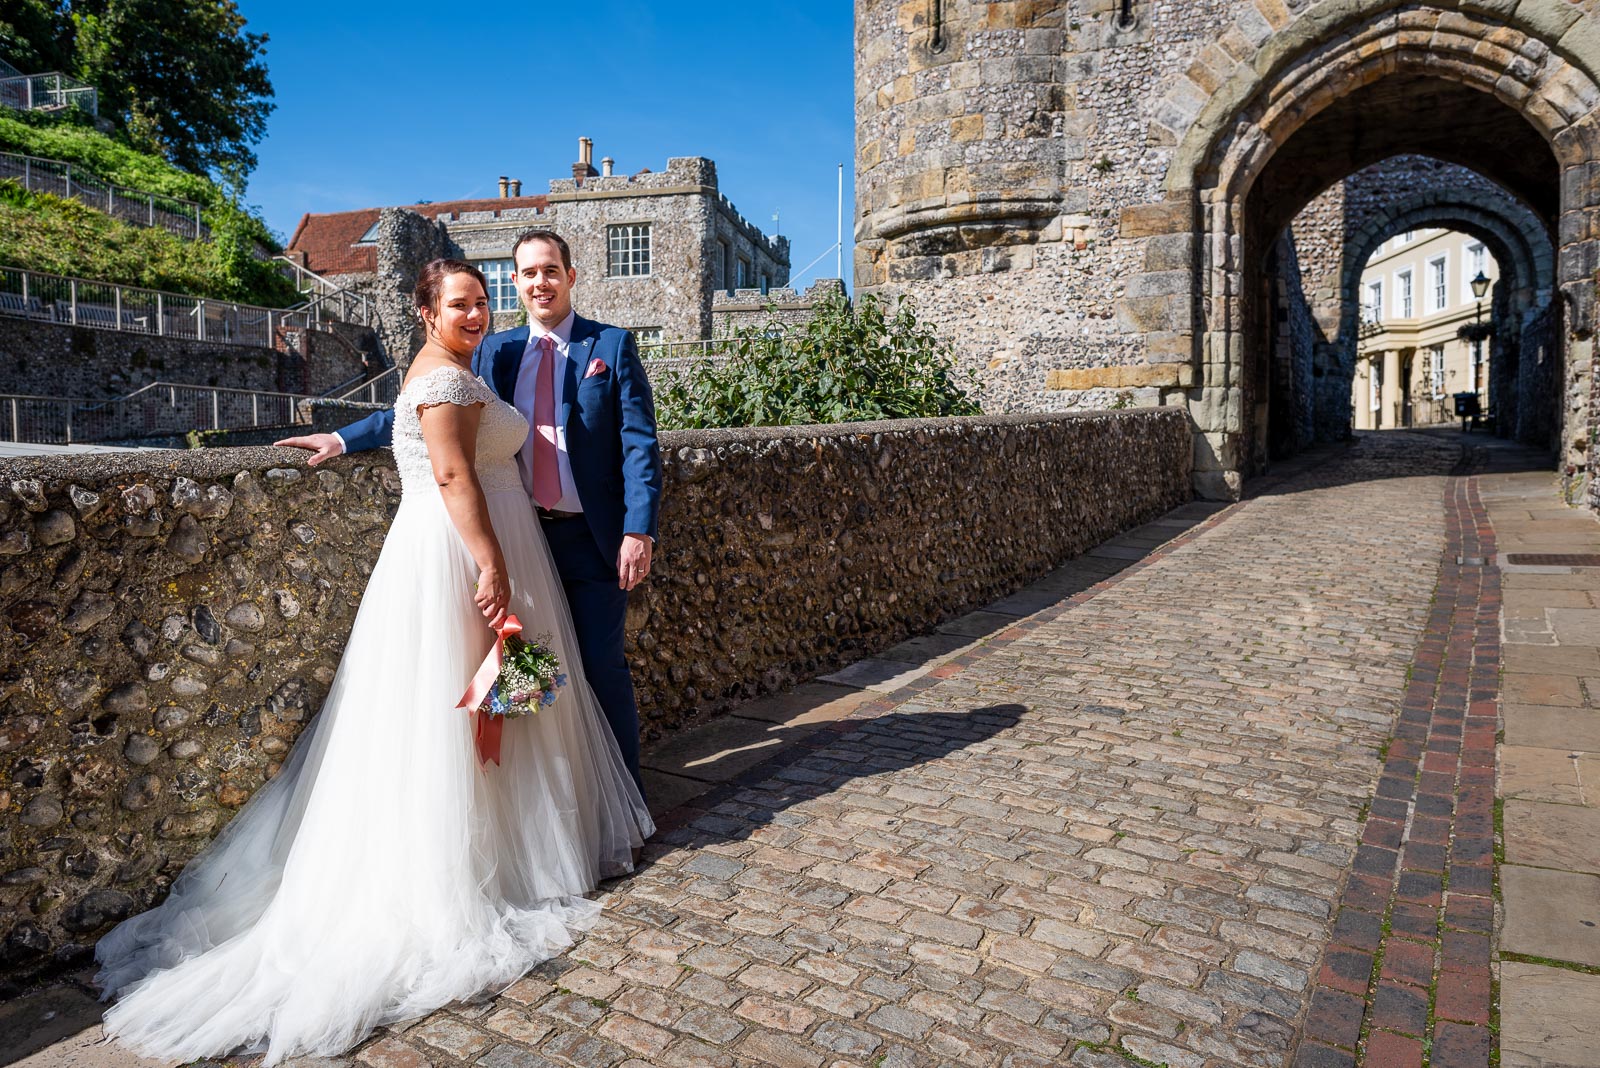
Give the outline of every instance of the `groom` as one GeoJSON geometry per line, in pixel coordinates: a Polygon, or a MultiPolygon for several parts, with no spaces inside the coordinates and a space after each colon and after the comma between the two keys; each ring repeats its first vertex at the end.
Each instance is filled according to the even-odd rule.
{"type": "MultiPolygon", "coordinates": [[[[624,648],[624,622],[629,592],[650,573],[656,532],[662,478],[651,389],[629,331],[576,316],[571,295],[576,276],[567,242],[552,231],[535,229],[519,237],[512,252],[518,290],[531,323],[486,337],[473,353],[473,370],[528,418],[531,430],[518,463],[532,506],[539,517],[570,606],[584,672],[604,712],[628,768],[640,790],[638,712],[624,648]]],[[[315,450],[309,462],[390,444],[394,412],[385,410],[334,433],[288,438],[275,443],[315,450]]]]}

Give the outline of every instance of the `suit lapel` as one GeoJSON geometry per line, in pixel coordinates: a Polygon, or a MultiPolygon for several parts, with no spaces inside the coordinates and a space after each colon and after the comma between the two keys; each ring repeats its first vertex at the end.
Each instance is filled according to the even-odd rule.
{"type": "Polygon", "coordinates": [[[492,367],[492,383],[499,396],[508,403],[513,403],[517,377],[522,357],[525,351],[529,335],[528,327],[518,327],[508,332],[496,351],[492,367]]]}
{"type": "Polygon", "coordinates": [[[562,425],[568,425],[579,385],[592,357],[593,347],[597,332],[593,322],[575,314],[569,345],[563,391],[563,400],[560,418],[562,425]]]}
{"type": "Polygon", "coordinates": [[[579,368],[587,368],[593,341],[593,336],[578,337],[576,328],[568,349],[568,358],[566,362],[562,407],[560,418],[562,426],[568,424],[580,381],[579,368]]]}

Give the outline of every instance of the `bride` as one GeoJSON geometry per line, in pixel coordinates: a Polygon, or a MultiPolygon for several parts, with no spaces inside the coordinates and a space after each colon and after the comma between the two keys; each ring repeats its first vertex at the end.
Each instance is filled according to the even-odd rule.
{"type": "Polygon", "coordinates": [[[146,1055],[181,1061],[264,1049],[266,1066],[296,1054],[341,1054],[381,1024],[414,1018],[449,1002],[510,984],[533,965],[565,949],[601,908],[583,897],[601,878],[631,870],[633,851],[654,830],[650,817],[584,678],[567,605],[515,462],[529,427],[521,414],[468,369],[490,318],[483,275],[463,260],[434,260],[421,272],[414,299],[428,331],[396,402],[392,445],[404,492],[325,703],[281,769],[177,878],[165,903],[116,927],[96,947],[104,996],[119,998],[103,1019],[106,1034],[146,1055]],[[551,707],[505,723],[499,764],[478,765],[470,712],[455,708],[506,614],[518,614],[531,637],[548,634],[570,680],[551,707]]]}

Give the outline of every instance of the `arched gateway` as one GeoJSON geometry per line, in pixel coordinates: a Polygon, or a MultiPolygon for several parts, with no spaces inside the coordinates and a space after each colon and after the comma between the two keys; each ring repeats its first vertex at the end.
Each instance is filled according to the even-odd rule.
{"type": "MultiPolygon", "coordinates": [[[[1574,470],[1591,466],[1590,409],[1557,406],[1556,396],[1588,396],[1600,195],[1594,110],[1600,103],[1600,4],[1593,0],[1308,0],[1198,0],[1180,5],[945,1],[937,5],[866,0],[858,4],[858,286],[912,295],[954,334],[983,377],[986,407],[1003,410],[1091,407],[1123,398],[1187,406],[1196,428],[1198,489],[1211,496],[1233,497],[1283,439],[1285,384],[1272,382],[1274,317],[1280,317],[1277,242],[1295,215],[1331,186],[1371,165],[1408,152],[1462,165],[1491,181],[1505,195],[1490,205],[1460,190],[1438,189],[1427,203],[1394,204],[1366,240],[1412,225],[1451,225],[1479,236],[1514,276],[1494,297],[1496,315],[1521,317],[1497,342],[1513,357],[1512,335],[1540,316],[1557,341],[1541,362],[1549,382],[1527,375],[1500,383],[1511,430],[1536,438],[1539,412],[1574,470]],[[925,7],[939,9],[938,49],[925,7]]],[[[1341,391],[1324,377],[1316,404],[1332,403],[1341,391]]],[[[1343,378],[1336,351],[1320,371],[1343,378]]]]}

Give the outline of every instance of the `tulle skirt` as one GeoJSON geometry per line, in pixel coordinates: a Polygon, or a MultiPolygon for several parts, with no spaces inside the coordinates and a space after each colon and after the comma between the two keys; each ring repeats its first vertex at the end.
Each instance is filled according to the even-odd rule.
{"type": "Polygon", "coordinates": [[[479,768],[469,713],[453,708],[490,646],[493,636],[471,599],[477,570],[435,492],[405,496],[380,554],[324,707],[297,742],[280,773],[258,791],[210,846],[183,870],[165,903],[118,926],[97,945],[103,994],[119,998],[103,1019],[106,1034],[146,1055],[183,1060],[265,1049],[269,1066],[290,1055],[343,1053],[379,1025],[420,1016],[451,1001],[503,987],[572,943],[574,933],[595,922],[600,906],[581,897],[602,878],[623,872],[654,826],[584,678],[566,603],[537,521],[521,493],[489,493],[489,510],[512,579],[512,605],[530,637],[549,634],[571,679],[550,708],[505,724],[500,764],[479,768]]]}

